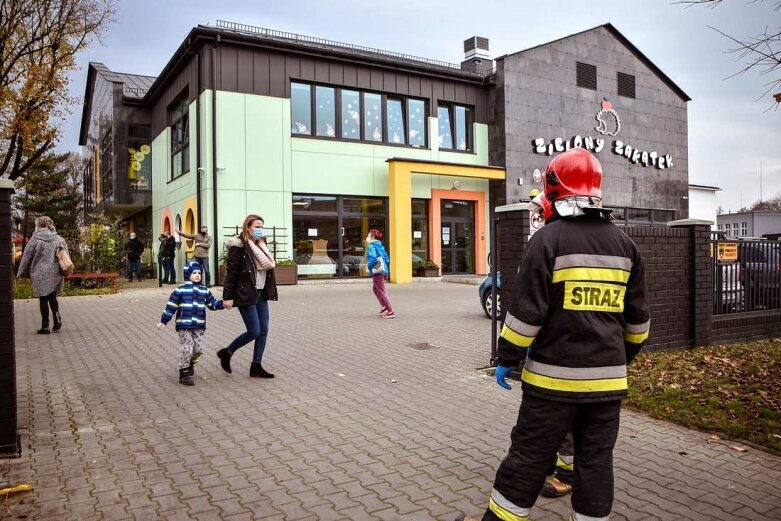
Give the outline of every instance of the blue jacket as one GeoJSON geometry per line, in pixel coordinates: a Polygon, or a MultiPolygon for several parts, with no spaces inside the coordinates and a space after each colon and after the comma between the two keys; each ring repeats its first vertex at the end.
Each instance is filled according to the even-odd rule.
{"type": "Polygon", "coordinates": [[[212,310],[224,309],[222,300],[217,300],[205,286],[194,284],[188,281],[174,289],[169,299],[161,319],[162,324],[167,324],[175,314],[176,331],[183,330],[206,329],[206,307],[212,310]]]}
{"type": "Polygon", "coordinates": [[[385,266],[383,273],[388,276],[389,272],[389,257],[383,245],[380,241],[376,240],[371,242],[368,248],[367,259],[367,269],[370,275],[375,275],[372,271],[372,267],[375,263],[377,259],[381,257],[383,259],[385,266]]]}

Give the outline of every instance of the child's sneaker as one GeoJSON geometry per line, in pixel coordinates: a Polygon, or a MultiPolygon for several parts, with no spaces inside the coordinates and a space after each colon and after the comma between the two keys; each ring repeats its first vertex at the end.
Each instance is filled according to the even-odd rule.
{"type": "Polygon", "coordinates": [[[395,313],[392,311],[387,311],[380,315],[383,319],[391,319],[395,318],[395,313]]]}
{"type": "Polygon", "coordinates": [[[194,381],[193,377],[189,373],[189,367],[180,369],[179,374],[179,383],[183,385],[190,386],[194,386],[194,381]]]}

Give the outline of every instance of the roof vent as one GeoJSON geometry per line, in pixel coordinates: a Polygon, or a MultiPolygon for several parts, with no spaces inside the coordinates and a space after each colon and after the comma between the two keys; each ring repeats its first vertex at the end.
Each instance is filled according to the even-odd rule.
{"type": "Polygon", "coordinates": [[[492,60],[489,55],[489,38],[474,36],[464,41],[464,47],[465,59],[461,64],[461,68],[465,70],[486,71],[492,69],[494,65],[492,60]]]}

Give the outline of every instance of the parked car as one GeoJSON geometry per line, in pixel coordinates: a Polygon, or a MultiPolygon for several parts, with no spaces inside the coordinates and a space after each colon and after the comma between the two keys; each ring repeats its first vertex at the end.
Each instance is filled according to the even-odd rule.
{"type": "Polygon", "coordinates": [[[743,311],[744,307],[744,291],[741,279],[741,265],[737,262],[723,263],[717,265],[714,274],[714,307],[717,314],[724,314],[743,311]]]}
{"type": "Polygon", "coordinates": [[[781,245],[777,241],[757,242],[739,241],[738,246],[738,262],[740,269],[740,280],[745,291],[745,304],[747,312],[762,309],[776,309],[781,308],[781,245]]]}
{"type": "MultiPolygon", "coordinates": [[[[489,274],[482,282],[479,287],[479,296],[482,307],[487,317],[491,318],[493,304],[492,295],[492,289],[493,285],[492,278],[489,274]]],[[[497,291],[496,295],[497,311],[497,318],[501,313],[501,302],[499,292],[501,285],[501,273],[497,271],[497,291]]]]}

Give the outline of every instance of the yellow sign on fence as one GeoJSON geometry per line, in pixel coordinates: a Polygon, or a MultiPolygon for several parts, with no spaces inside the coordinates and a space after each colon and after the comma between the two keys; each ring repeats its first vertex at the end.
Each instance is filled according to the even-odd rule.
{"type": "Polygon", "coordinates": [[[738,245],[735,243],[718,243],[718,261],[734,261],[738,259],[738,245]]]}

